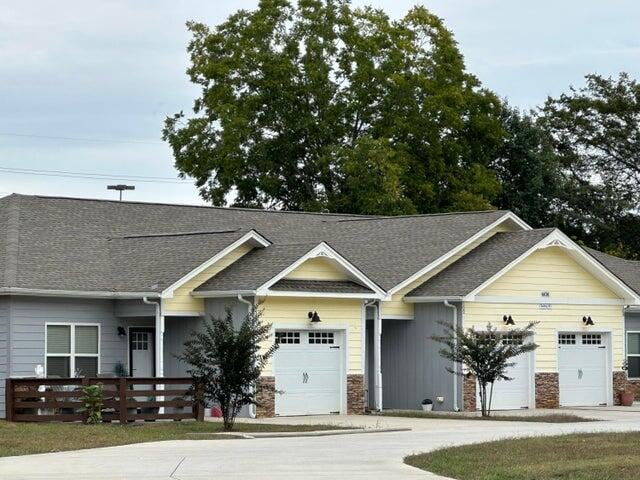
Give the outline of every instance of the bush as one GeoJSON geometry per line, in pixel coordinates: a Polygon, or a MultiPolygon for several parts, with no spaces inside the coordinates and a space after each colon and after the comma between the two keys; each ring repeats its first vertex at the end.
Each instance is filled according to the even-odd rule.
{"type": "Polygon", "coordinates": [[[102,421],[102,409],[104,405],[104,393],[102,384],[98,384],[96,385],[90,385],[82,387],[82,394],[81,399],[82,407],[81,411],[86,412],[85,423],[90,424],[100,424],[102,421]]]}

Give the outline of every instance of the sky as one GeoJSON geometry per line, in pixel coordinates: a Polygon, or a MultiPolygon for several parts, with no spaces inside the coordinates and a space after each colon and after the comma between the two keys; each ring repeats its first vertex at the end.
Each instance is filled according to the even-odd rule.
{"type": "MultiPolygon", "coordinates": [[[[170,149],[160,140],[164,118],[181,110],[189,111],[199,92],[184,74],[188,64],[186,49],[189,38],[184,22],[195,19],[215,26],[239,8],[255,8],[258,0],[78,0],[33,0],[20,2],[0,0],[0,197],[10,192],[96,198],[115,198],[118,193],[105,189],[108,183],[134,183],[137,189],[124,195],[127,200],[196,204],[203,204],[192,181],[178,179],[170,149]]],[[[393,18],[402,17],[414,4],[421,3],[441,18],[454,33],[469,69],[484,85],[522,109],[536,108],[550,95],[557,96],[571,85],[582,86],[584,74],[595,72],[609,77],[623,70],[640,79],[640,37],[637,33],[640,7],[638,0],[539,0],[533,1],[493,0],[437,0],[426,2],[411,0],[354,0],[354,5],[367,4],[384,9],[393,18]]]]}

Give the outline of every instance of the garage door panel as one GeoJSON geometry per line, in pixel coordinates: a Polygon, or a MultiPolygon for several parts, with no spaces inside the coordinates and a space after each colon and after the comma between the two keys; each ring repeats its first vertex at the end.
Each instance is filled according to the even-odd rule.
{"type": "Polygon", "coordinates": [[[558,357],[558,365],[561,406],[593,406],[604,405],[608,403],[608,382],[607,365],[608,351],[604,334],[563,333],[559,334],[558,357]]]}
{"type": "MultiPolygon", "coordinates": [[[[296,344],[281,344],[274,356],[274,369],[276,384],[276,415],[303,415],[336,413],[340,411],[341,401],[341,385],[343,362],[343,354],[341,346],[341,335],[336,332],[314,332],[298,331],[296,337],[300,342],[296,344]]],[[[293,337],[292,333],[287,337],[293,337]]]]}
{"type": "MultiPolygon", "coordinates": [[[[506,371],[506,376],[513,380],[500,380],[494,383],[491,406],[492,410],[507,410],[529,408],[531,373],[531,369],[530,354],[523,354],[512,361],[516,363],[506,371]]],[[[479,409],[480,407],[480,400],[478,393],[477,403],[479,409]]],[[[490,394],[490,390],[486,393],[490,394]]]]}

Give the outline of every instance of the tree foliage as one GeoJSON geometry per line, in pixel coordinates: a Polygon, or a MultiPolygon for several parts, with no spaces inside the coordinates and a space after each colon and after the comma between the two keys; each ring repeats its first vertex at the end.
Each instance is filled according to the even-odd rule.
{"type": "Polygon", "coordinates": [[[187,74],[202,89],[189,119],[182,111],[166,120],[163,134],[173,150],[178,171],[195,179],[203,198],[222,206],[232,194],[234,205],[316,211],[325,210],[358,213],[406,213],[489,208],[500,187],[489,166],[491,155],[502,138],[499,100],[465,69],[463,58],[452,35],[438,18],[423,7],[415,7],[401,20],[391,20],[381,9],[351,7],[349,0],[300,0],[295,4],[285,0],[262,0],[255,11],[240,10],[215,27],[193,22],[188,25],[193,37],[188,49],[192,60],[187,74]]]}
{"type": "Polygon", "coordinates": [[[485,330],[467,329],[444,322],[440,322],[445,330],[443,336],[435,336],[431,338],[445,346],[439,352],[442,357],[455,363],[462,364],[466,371],[457,370],[450,367],[446,369],[453,374],[463,376],[469,375],[475,378],[478,382],[482,416],[490,416],[492,396],[494,383],[499,380],[508,381],[512,380],[507,374],[507,370],[515,364],[513,360],[518,356],[536,349],[538,344],[528,341],[534,333],[535,323],[530,323],[522,328],[511,328],[508,332],[500,331],[489,323],[485,330]],[[491,390],[486,391],[489,385],[491,390]]]}
{"type": "Polygon", "coordinates": [[[271,325],[261,323],[259,309],[251,309],[238,329],[234,328],[231,310],[227,309],[225,317],[221,318],[213,317],[205,323],[202,331],[193,332],[189,340],[185,342],[183,353],[177,357],[188,365],[187,373],[192,377],[197,388],[195,393],[197,402],[212,403],[217,405],[221,408],[225,431],[232,429],[237,415],[243,406],[257,404],[254,387],[265,365],[275,352],[277,345],[273,344],[265,349],[261,348],[270,338],[271,325]]]}

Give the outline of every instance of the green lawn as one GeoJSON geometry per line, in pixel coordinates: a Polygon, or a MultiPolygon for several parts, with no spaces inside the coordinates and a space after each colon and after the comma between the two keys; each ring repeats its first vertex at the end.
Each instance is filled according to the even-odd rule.
{"type": "Polygon", "coordinates": [[[398,417],[417,418],[430,418],[441,419],[464,420],[493,421],[509,421],[528,422],[551,423],[573,423],[598,421],[596,420],[569,414],[527,415],[520,416],[516,415],[493,415],[489,417],[473,416],[464,415],[453,413],[445,413],[429,412],[406,410],[387,410],[375,415],[398,417]]]}
{"type": "MultiPolygon", "coordinates": [[[[222,424],[209,422],[163,422],[122,425],[114,424],[91,425],[52,423],[10,423],[0,420],[0,457],[9,456],[121,445],[154,441],[187,439],[194,440],[198,439],[233,438],[228,436],[188,435],[194,433],[211,433],[222,432],[222,424]]],[[[345,429],[334,425],[288,425],[236,423],[234,432],[283,432],[345,429]]]]}
{"type": "Polygon", "coordinates": [[[404,459],[407,464],[441,475],[461,480],[629,480],[640,478],[640,432],[626,433],[585,434],[509,440],[445,449],[425,454],[411,456],[404,459]]]}

